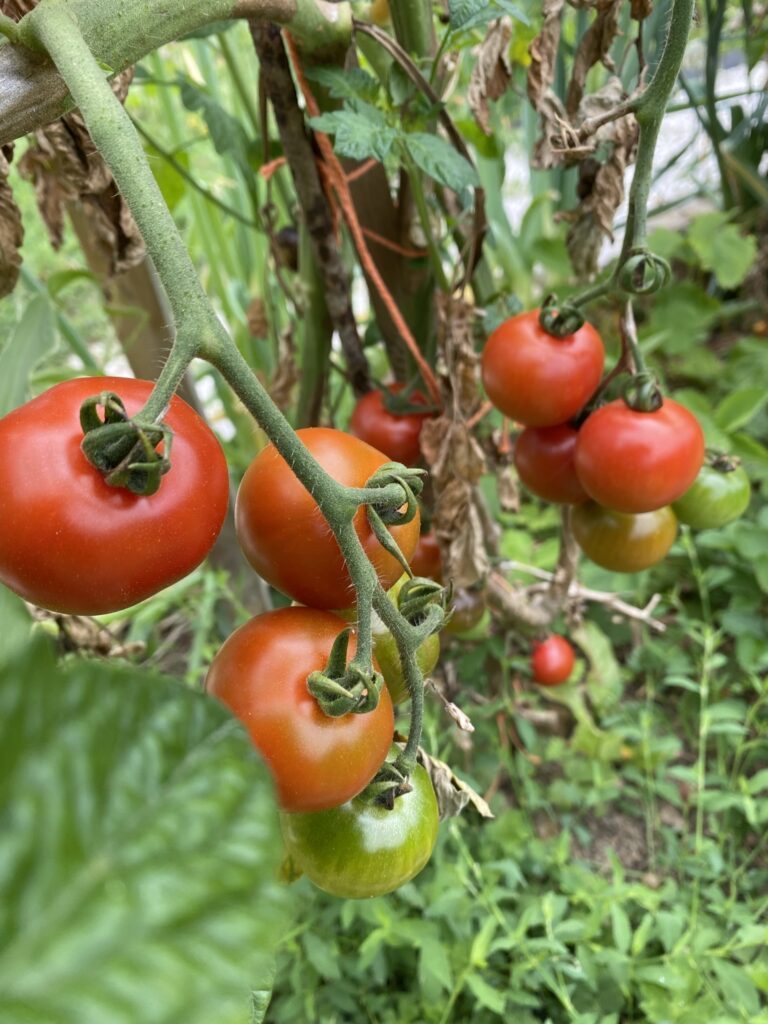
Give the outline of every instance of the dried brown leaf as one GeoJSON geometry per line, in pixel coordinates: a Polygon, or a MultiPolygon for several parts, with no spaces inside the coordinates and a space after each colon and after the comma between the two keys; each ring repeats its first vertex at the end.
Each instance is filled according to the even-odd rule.
{"type": "Polygon", "coordinates": [[[512,35],[512,24],[510,19],[502,18],[492,24],[485,39],[477,51],[476,60],[470,79],[468,94],[469,105],[479,126],[486,135],[491,135],[489,116],[489,101],[496,100],[502,96],[508,87],[511,79],[511,67],[508,56],[508,50],[512,35]]]}
{"type": "MultiPolygon", "coordinates": [[[[145,250],[143,240],[105,162],[95,147],[79,114],[73,113],[35,132],[35,140],[18,165],[22,174],[34,182],[38,205],[54,248],[59,248],[62,242],[67,204],[80,201],[87,210],[90,228],[109,257],[109,273],[116,276],[143,261],[145,250]]],[[[134,72],[130,69],[115,78],[112,87],[119,99],[124,100],[134,72]]]]}
{"type": "Polygon", "coordinates": [[[562,14],[565,0],[543,0],[542,8],[543,24],[540,33],[531,43],[529,47],[530,62],[527,78],[527,90],[529,99],[533,107],[538,111],[545,95],[554,81],[557,53],[560,39],[562,14]]]}
{"type": "Polygon", "coordinates": [[[0,0],[0,12],[18,21],[37,5],[37,0],[0,0]]]}
{"type": "Polygon", "coordinates": [[[286,411],[290,406],[295,386],[299,378],[292,327],[288,327],[280,333],[278,340],[278,363],[276,372],[269,389],[271,398],[282,411],[286,411]]]}
{"type": "Polygon", "coordinates": [[[448,764],[428,754],[420,747],[418,758],[430,776],[437,798],[440,820],[459,815],[468,806],[472,806],[482,818],[491,819],[495,817],[486,801],[466,783],[455,775],[448,764]]]}
{"type": "Polygon", "coordinates": [[[595,64],[602,62],[609,70],[614,71],[609,52],[619,30],[619,18],[621,7],[621,0],[598,0],[596,16],[580,41],[574,60],[571,78],[567,92],[566,107],[568,114],[572,117],[578,110],[584,94],[584,86],[588,72],[595,64]]]}
{"type": "Polygon", "coordinates": [[[8,178],[12,147],[4,147],[0,152],[0,298],[10,293],[14,288],[17,282],[22,261],[20,251],[24,235],[20,211],[14,199],[8,178]]]}

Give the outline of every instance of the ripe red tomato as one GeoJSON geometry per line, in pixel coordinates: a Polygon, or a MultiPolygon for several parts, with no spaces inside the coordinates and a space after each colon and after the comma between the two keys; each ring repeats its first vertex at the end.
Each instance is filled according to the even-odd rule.
{"type": "MultiPolygon", "coordinates": [[[[394,723],[392,703],[385,687],[375,711],[336,718],[325,715],[307,688],[307,678],[311,673],[325,668],[334,640],[347,624],[329,612],[295,606],[259,615],[231,634],[210,665],[205,689],[229,706],[248,728],[252,739],[273,774],[280,806],[289,811],[317,811],[336,806],[356,795],[368,784],[386,758],[392,741],[394,723]]],[[[354,636],[350,646],[350,656],[354,651],[354,636]]]]}
{"type": "Polygon", "coordinates": [[[420,535],[415,551],[409,563],[414,576],[424,577],[442,583],[442,561],[440,549],[433,530],[420,535]]]}
{"type": "Polygon", "coordinates": [[[574,510],[572,523],[574,536],[585,555],[598,565],[610,570],[620,572],[636,572],[654,565],[665,557],[675,539],[677,532],[677,520],[671,508],[665,507],[648,512],[633,515],[609,510],[590,502],[577,506],[574,510]]]}
{"type": "Polygon", "coordinates": [[[149,381],[98,376],[62,382],[0,420],[0,581],[33,604],[66,614],[97,614],[122,609],[146,598],[188,574],[206,557],[220,530],[228,507],[229,485],[227,466],[220,444],[205,422],[177,396],[173,398],[164,421],[174,434],[170,471],[164,476],[158,491],[150,496],[138,496],[123,488],[109,486],[81,451],[80,406],[85,399],[110,390],[122,397],[129,416],[141,410],[153,387],[149,381]]]}
{"type": "Polygon", "coordinates": [[[334,809],[314,814],[280,814],[281,825],[288,852],[296,865],[323,891],[340,898],[369,898],[390,892],[412,879],[428,862],[435,845],[439,823],[437,802],[430,778],[422,766],[417,765],[410,777],[411,791],[396,799],[392,811],[379,803],[367,803],[358,798],[334,809]]]}
{"type": "Polygon", "coordinates": [[[719,528],[740,517],[748,506],[751,498],[750,479],[742,467],[723,460],[725,464],[721,467],[716,460],[715,465],[705,465],[692,485],[680,499],[673,504],[673,509],[679,521],[697,529],[708,529],[719,528]]]}
{"type": "Polygon", "coordinates": [[[571,644],[562,636],[554,634],[542,642],[534,644],[531,659],[531,670],[535,682],[547,686],[554,686],[562,684],[569,678],[573,670],[575,662],[575,655],[571,644]]]}
{"type": "MultiPolygon", "coordinates": [[[[278,589],[305,605],[324,609],[345,608],[355,601],[355,592],[340,549],[316,503],[274,447],[270,444],[259,454],[245,473],[237,497],[235,515],[238,538],[246,557],[260,575],[278,589]]],[[[360,440],[340,431],[326,428],[308,428],[298,431],[298,436],[323,468],[337,481],[347,486],[361,487],[389,458],[360,440]]],[[[402,566],[379,543],[369,524],[365,509],[361,507],[355,515],[354,526],[384,588],[392,586],[402,574],[402,566]]],[[[420,520],[418,513],[409,523],[392,527],[390,531],[407,559],[411,557],[418,541],[420,520]]]]}
{"type": "Polygon", "coordinates": [[[670,504],[683,495],[696,478],[703,463],[705,444],[701,427],[693,414],[673,400],[667,398],[656,412],[643,412],[632,409],[622,400],[613,401],[594,412],[581,427],[576,447],[575,462],[578,477],[590,497],[605,507],[628,513],[648,512],[670,504]]]}
{"type": "MultiPolygon", "coordinates": [[[[399,416],[385,407],[382,390],[373,390],[359,399],[352,414],[350,425],[351,433],[388,456],[390,460],[409,466],[417,465],[421,457],[419,438],[424,420],[434,415],[432,411],[418,412],[407,412],[399,416]]],[[[413,391],[410,395],[410,403],[416,405],[427,405],[427,399],[420,391],[413,391]]],[[[403,383],[389,385],[386,390],[395,395],[403,391],[403,383]]]]}
{"type": "Polygon", "coordinates": [[[578,504],[588,498],[576,474],[574,460],[578,431],[568,424],[560,424],[552,427],[537,428],[529,427],[523,430],[517,439],[514,450],[514,461],[521,481],[534,494],[550,502],[570,504],[578,504]]]}
{"type": "Polygon", "coordinates": [[[510,318],[498,327],[487,341],[482,356],[482,372],[484,387],[492,403],[505,415],[527,426],[544,427],[563,423],[579,412],[596,390],[603,372],[604,352],[601,337],[590,324],[586,323],[572,335],[559,339],[547,333],[539,323],[539,310],[533,310],[510,318]]]}

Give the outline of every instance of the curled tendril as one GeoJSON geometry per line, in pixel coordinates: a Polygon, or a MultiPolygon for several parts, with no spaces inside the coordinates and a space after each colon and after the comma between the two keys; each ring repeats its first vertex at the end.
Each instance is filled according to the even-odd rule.
{"type": "Polygon", "coordinates": [[[377,707],[383,682],[381,675],[366,669],[354,660],[348,665],[346,661],[351,630],[345,628],[334,641],[325,670],[312,672],[307,680],[308,690],[317,701],[323,713],[330,717],[341,717],[350,713],[368,713],[377,707]]]}
{"type": "Polygon", "coordinates": [[[630,377],[625,386],[623,395],[625,403],[635,411],[644,412],[654,412],[661,408],[663,401],[663,396],[655,376],[650,371],[643,371],[630,377]]]}
{"type": "Polygon", "coordinates": [[[584,317],[578,307],[568,301],[558,302],[556,295],[550,295],[544,300],[539,317],[539,323],[546,332],[555,337],[560,338],[568,337],[580,329],[584,323],[584,317]]]}
{"type": "Polygon", "coordinates": [[[103,474],[107,485],[125,488],[138,495],[149,496],[158,490],[162,477],[171,468],[170,457],[173,434],[165,424],[130,419],[119,396],[111,392],[103,392],[83,402],[80,412],[80,420],[84,435],[80,446],[87,460],[103,474]],[[99,417],[98,408],[104,409],[104,418],[99,417]],[[163,454],[157,450],[162,441],[163,454]]]}
{"type": "Polygon", "coordinates": [[[663,258],[651,252],[643,251],[631,254],[621,268],[618,278],[619,285],[626,293],[642,295],[650,294],[659,290],[667,284],[671,275],[671,269],[668,262],[663,258]]]}
{"type": "Polygon", "coordinates": [[[431,579],[419,577],[412,577],[403,584],[397,596],[397,604],[399,612],[411,625],[423,619],[429,607],[440,601],[445,592],[442,585],[431,579]]]}
{"type": "Polygon", "coordinates": [[[418,512],[417,498],[423,488],[423,478],[425,470],[406,467],[399,463],[391,462],[381,466],[365,485],[369,489],[383,489],[397,483],[403,490],[402,498],[368,502],[370,508],[374,508],[386,525],[401,525],[411,521],[418,512]]]}

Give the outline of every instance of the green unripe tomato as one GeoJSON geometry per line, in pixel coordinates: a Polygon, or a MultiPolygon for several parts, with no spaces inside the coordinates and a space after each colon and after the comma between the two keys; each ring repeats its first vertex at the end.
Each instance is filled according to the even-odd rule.
{"type": "MultiPolygon", "coordinates": [[[[410,698],[396,641],[390,632],[374,634],[373,641],[374,656],[378,662],[393,704],[400,704],[410,698]]],[[[427,637],[418,648],[416,654],[416,661],[424,677],[428,677],[436,666],[440,652],[440,642],[437,633],[427,637]]]]}
{"type": "Polygon", "coordinates": [[[704,465],[691,487],[672,507],[679,521],[697,529],[712,529],[721,527],[741,516],[749,505],[751,494],[750,480],[744,469],[737,465],[723,470],[716,465],[704,465]]]}
{"type": "Polygon", "coordinates": [[[387,894],[412,879],[427,863],[435,845],[438,828],[438,806],[431,780],[423,767],[417,765],[410,777],[411,791],[396,799],[392,811],[378,803],[368,803],[358,797],[336,808],[321,812],[291,814],[283,812],[280,816],[282,832],[290,858],[319,889],[339,898],[367,898],[387,894]]]}

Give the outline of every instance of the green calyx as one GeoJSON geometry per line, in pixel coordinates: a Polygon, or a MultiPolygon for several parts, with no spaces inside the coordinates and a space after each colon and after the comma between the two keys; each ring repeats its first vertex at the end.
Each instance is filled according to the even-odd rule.
{"type": "Polygon", "coordinates": [[[354,661],[347,664],[347,657],[350,629],[341,632],[334,642],[327,665],[323,671],[314,672],[308,677],[307,684],[310,693],[317,701],[323,713],[330,717],[340,717],[352,713],[367,713],[377,708],[383,680],[380,675],[354,661]]]}
{"type": "Polygon", "coordinates": [[[111,392],[104,392],[82,403],[80,420],[84,433],[80,448],[90,463],[102,473],[107,485],[124,488],[137,495],[150,496],[158,491],[163,476],[171,468],[170,455],[173,434],[164,424],[129,418],[119,396],[111,392]],[[98,409],[104,409],[104,420],[99,416],[98,409]],[[157,448],[162,442],[163,454],[157,448]]]}
{"type": "Polygon", "coordinates": [[[643,370],[630,377],[625,386],[623,397],[626,404],[632,409],[639,412],[657,412],[663,404],[663,396],[655,376],[649,371],[643,370]]]}
{"type": "Polygon", "coordinates": [[[550,295],[543,303],[539,317],[539,323],[546,332],[556,338],[563,339],[573,334],[584,325],[584,316],[575,304],[567,302],[558,302],[556,296],[550,295]]]}

